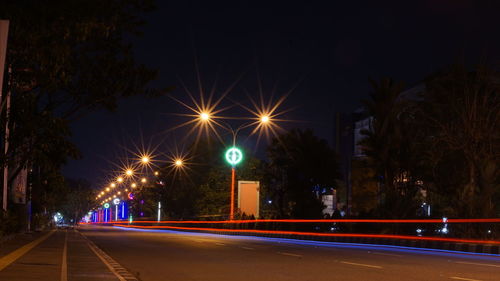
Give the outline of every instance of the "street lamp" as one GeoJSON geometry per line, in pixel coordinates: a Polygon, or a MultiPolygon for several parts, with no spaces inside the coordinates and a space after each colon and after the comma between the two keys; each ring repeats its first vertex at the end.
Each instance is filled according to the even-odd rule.
{"type": "Polygon", "coordinates": [[[199,118],[203,121],[208,121],[210,118],[210,114],[206,112],[201,112],[199,118]]]}
{"type": "MultiPolygon", "coordinates": [[[[205,105],[201,96],[202,100],[199,104],[192,96],[191,99],[194,104],[193,107],[185,103],[176,99],[179,103],[194,113],[184,115],[194,117],[194,120],[188,121],[176,127],[177,128],[190,124],[195,124],[192,130],[199,129],[198,135],[204,130],[208,131],[212,130],[222,142],[221,136],[216,131],[217,126],[231,133],[232,135],[232,147],[227,150],[226,155],[226,159],[231,165],[231,171],[232,179],[231,183],[230,214],[230,219],[234,219],[234,202],[235,168],[238,163],[242,160],[243,156],[242,151],[236,148],[236,139],[240,130],[250,127],[255,127],[251,133],[251,135],[258,131],[260,133],[265,132],[266,136],[269,131],[276,133],[275,129],[280,127],[274,123],[277,121],[286,121],[274,118],[285,112],[275,112],[283,102],[285,97],[281,98],[273,105],[271,100],[265,105],[262,96],[260,105],[252,101],[256,109],[254,110],[242,105],[240,105],[254,115],[251,122],[242,124],[235,129],[229,124],[220,119],[222,118],[215,115],[223,110],[215,110],[221,99],[211,105],[210,99],[205,105]]],[[[181,162],[174,161],[173,165],[179,167],[181,162]]]]}
{"type": "Polygon", "coordinates": [[[178,168],[179,167],[183,165],[183,161],[181,159],[177,159],[176,161],[175,159],[175,164],[178,168]]]}
{"type": "Polygon", "coordinates": [[[144,164],[148,164],[150,161],[150,157],[146,155],[145,155],[141,157],[141,162],[144,164]]]}
{"type": "Polygon", "coordinates": [[[132,169],[127,169],[125,172],[126,175],[128,176],[132,176],[133,174],[134,173],[132,169]]]}

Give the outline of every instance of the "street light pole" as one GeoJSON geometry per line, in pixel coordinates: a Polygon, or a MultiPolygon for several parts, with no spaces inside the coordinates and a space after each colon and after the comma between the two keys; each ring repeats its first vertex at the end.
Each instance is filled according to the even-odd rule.
{"type": "MultiPolygon", "coordinates": [[[[6,120],[7,120],[5,131],[4,156],[7,157],[8,147],[8,133],[9,135],[8,126],[8,122],[10,102],[10,86],[11,72],[11,68],[9,65],[9,80],[7,93],[5,98],[2,92],[3,86],[4,68],[6,59],[7,43],[9,27],[9,20],[0,20],[0,102],[4,102],[4,97],[7,102],[6,120]]],[[[7,163],[4,163],[3,180],[3,202],[2,206],[4,211],[7,211],[8,195],[8,168],[7,163]]]]}
{"type": "MultiPolygon", "coordinates": [[[[221,120],[217,120],[216,124],[222,128],[228,131],[232,134],[232,147],[226,151],[225,157],[227,162],[231,165],[230,207],[229,219],[232,220],[234,219],[234,199],[235,191],[236,169],[236,165],[242,160],[243,156],[242,152],[236,146],[236,139],[239,132],[241,130],[256,124],[256,123],[260,123],[259,127],[263,125],[269,124],[270,120],[270,116],[266,114],[261,116],[257,122],[254,121],[242,124],[235,129],[228,123],[221,120]]],[[[211,122],[212,117],[209,112],[199,112],[198,121],[206,123],[211,122]]]]}
{"type": "Polygon", "coordinates": [[[235,166],[232,166],[232,171],[231,188],[231,194],[230,211],[230,220],[233,220],[234,218],[234,202],[235,184],[235,166]]]}
{"type": "Polygon", "coordinates": [[[230,206],[230,214],[229,219],[232,220],[234,219],[234,197],[235,189],[236,169],[236,165],[242,161],[243,155],[241,151],[237,147],[233,146],[226,151],[225,156],[226,160],[231,166],[231,185],[230,206]]]}

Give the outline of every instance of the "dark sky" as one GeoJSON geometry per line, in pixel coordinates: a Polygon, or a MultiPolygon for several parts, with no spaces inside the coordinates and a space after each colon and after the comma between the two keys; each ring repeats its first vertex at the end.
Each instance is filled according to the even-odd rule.
{"type": "MultiPolygon", "coordinates": [[[[500,46],[500,5],[494,1],[471,1],[449,0],[384,2],[379,1],[232,1],[159,1],[157,10],[145,16],[147,23],[143,28],[144,37],[133,39],[137,60],[159,70],[159,78],[151,84],[156,87],[177,86],[172,95],[187,100],[185,92],[180,86],[179,77],[192,91],[197,92],[195,57],[199,59],[200,73],[205,86],[218,80],[218,94],[241,75],[241,80],[227,97],[247,104],[248,99],[245,93],[258,94],[258,72],[267,98],[277,82],[276,96],[282,95],[299,83],[283,105],[283,109],[296,108],[285,117],[301,122],[288,123],[286,127],[310,127],[320,136],[331,142],[333,111],[350,112],[360,106],[360,100],[366,98],[370,90],[368,78],[391,77],[412,86],[431,73],[457,61],[476,63],[482,60],[498,62],[500,46]]],[[[162,140],[161,150],[167,151],[180,142],[183,132],[161,133],[185,120],[171,114],[187,112],[169,97],[147,99],[138,97],[122,100],[117,112],[94,112],[73,124],[73,139],[83,153],[83,159],[70,161],[63,171],[67,177],[87,179],[97,184],[115,168],[109,162],[115,163],[126,154],[124,147],[135,151],[134,144],[156,144],[162,140]]],[[[244,114],[242,110],[232,109],[224,115],[236,116],[244,114]]]]}

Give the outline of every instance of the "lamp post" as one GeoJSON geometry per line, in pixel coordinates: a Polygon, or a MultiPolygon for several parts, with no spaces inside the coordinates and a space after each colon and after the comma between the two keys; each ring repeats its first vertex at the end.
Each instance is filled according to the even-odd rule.
{"type": "Polygon", "coordinates": [[[236,172],[235,168],[237,164],[241,162],[243,158],[243,154],[240,149],[236,148],[238,147],[233,146],[226,151],[225,156],[226,160],[230,165],[231,163],[231,182],[230,215],[230,220],[234,220],[234,196],[235,184],[236,172]]]}
{"type": "MultiPolygon", "coordinates": [[[[268,125],[271,121],[270,116],[266,114],[259,116],[258,121],[253,121],[246,123],[242,124],[235,129],[228,123],[221,120],[216,121],[218,126],[224,129],[232,134],[232,146],[226,151],[225,156],[226,160],[231,166],[231,178],[230,201],[230,212],[229,219],[232,220],[234,219],[234,195],[235,191],[236,169],[236,165],[240,163],[243,158],[243,154],[241,150],[236,147],[236,143],[237,135],[241,130],[257,124],[257,129],[263,126],[268,125]]],[[[211,121],[212,117],[208,112],[200,112],[198,119],[200,122],[207,123],[211,121]]]]}

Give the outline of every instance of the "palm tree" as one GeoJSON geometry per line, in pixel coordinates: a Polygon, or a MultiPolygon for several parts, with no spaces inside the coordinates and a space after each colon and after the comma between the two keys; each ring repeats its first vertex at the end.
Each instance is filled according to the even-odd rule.
{"type": "Polygon", "coordinates": [[[375,169],[377,181],[381,184],[380,194],[381,198],[381,215],[402,217],[410,214],[415,204],[411,204],[415,195],[415,177],[410,173],[412,169],[412,161],[408,160],[413,158],[412,135],[407,126],[411,116],[411,102],[399,97],[404,88],[403,83],[397,82],[389,78],[384,78],[378,82],[371,80],[373,90],[370,94],[370,99],[363,101],[366,112],[371,118],[370,130],[361,131],[366,136],[360,143],[367,158],[369,165],[375,169]]]}

